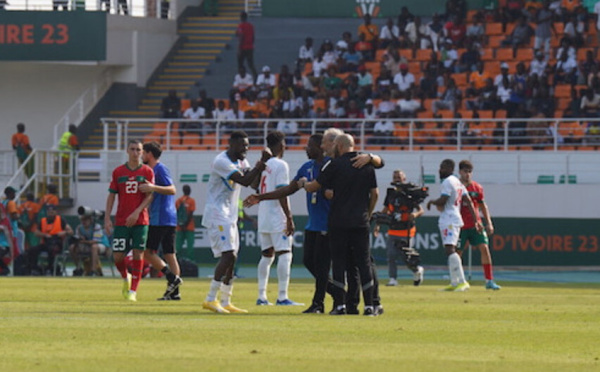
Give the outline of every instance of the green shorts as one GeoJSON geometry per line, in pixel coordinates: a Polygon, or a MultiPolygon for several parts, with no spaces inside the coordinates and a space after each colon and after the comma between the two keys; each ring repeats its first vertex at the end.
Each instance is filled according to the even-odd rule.
{"type": "Polygon", "coordinates": [[[131,249],[146,250],[146,245],[148,230],[149,229],[148,225],[136,225],[131,227],[121,226],[116,226],[113,233],[112,248],[113,252],[129,252],[131,249]]]}
{"type": "Polygon", "coordinates": [[[472,247],[476,247],[481,244],[489,245],[488,237],[484,229],[481,233],[477,232],[476,228],[472,228],[466,229],[461,230],[460,235],[460,249],[463,251],[468,241],[472,247]]]}

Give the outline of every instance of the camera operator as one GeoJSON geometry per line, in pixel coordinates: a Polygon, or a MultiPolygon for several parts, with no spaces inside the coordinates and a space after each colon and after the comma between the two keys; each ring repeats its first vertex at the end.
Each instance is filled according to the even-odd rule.
{"type": "MultiPolygon", "coordinates": [[[[388,264],[389,278],[388,286],[397,286],[397,257],[400,255],[408,268],[413,272],[414,279],[413,285],[417,286],[421,284],[423,280],[424,269],[420,264],[420,255],[412,246],[412,241],[416,233],[416,225],[415,220],[424,213],[424,209],[420,204],[428,194],[423,189],[406,182],[406,176],[402,170],[394,170],[393,175],[393,188],[388,188],[383,208],[381,214],[387,215],[386,222],[389,226],[388,235],[386,244],[388,264]],[[417,189],[418,194],[412,194],[414,189],[417,189]]],[[[374,235],[378,236],[380,228],[381,219],[376,219],[377,223],[374,230],[374,235]]]]}
{"type": "Polygon", "coordinates": [[[78,211],[80,215],[80,224],[76,227],[72,242],[69,247],[69,252],[75,264],[76,268],[73,273],[74,277],[82,275],[89,276],[103,276],[101,263],[99,259],[100,255],[110,255],[108,240],[104,233],[102,226],[96,222],[94,217],[101,218],[102,213],[97,211],[88,211],[85,207],[81,207],[78,211]],[[85,261],[88,256],[90,259],[87,265],[85,261]],[[83,268],[80,266],[83,260],[83,268]]]}

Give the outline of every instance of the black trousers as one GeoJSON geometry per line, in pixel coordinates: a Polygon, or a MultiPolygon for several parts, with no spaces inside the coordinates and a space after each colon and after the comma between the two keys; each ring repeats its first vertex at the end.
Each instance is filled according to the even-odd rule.
{"type": "Polygon", "coordinates": [[[369,243],[369,229],[366,227],[362,228],[334,228],[330,229],[330,241],[332,260],[332,266],[334,290],[334,306],[346,305],[346,292],[345,288],[346,280],[346,274],[348,271],[348,263],[353,261],[355,267],[358,269],[363,296],[365,306],[373,306],[374,288],[373,269],[369,243]]]}
{"type": "MultiPolygon", "coordinates": [[[[353,257],[349,257],[349,261],[347,264],[347,271],[346,276],[348,288],[346,298],[346,305],[347,309],[357,309],[360,303],[360,293],[361,285],[359,271],[352,258],[353,257]]],[[[371,263],[371,268],[373,279],[373,305],[377,306],[381,304],[379,293],[379,285],[375,261],[373,256],[371,255],[370,259],[371,263]]]]}
{"type": "Polygon", "coordinates": [[[323,305],[326,292],[329,290],[331,294],[333,284],[329,278],[329,274],[331,266],[331,258],[329,242],[329,238],[326,232],[310,231],[306,230],[304,236],[304,252],[303,263],[315,279],[315,290],[312,303],[316,305],[323,305]]]}

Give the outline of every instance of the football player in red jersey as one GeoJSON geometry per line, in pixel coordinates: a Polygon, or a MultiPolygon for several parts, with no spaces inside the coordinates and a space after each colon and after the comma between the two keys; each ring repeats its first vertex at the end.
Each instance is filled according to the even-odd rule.
{"type": "Polygon", "coordinates": [[[461,214],[464,224],[461,230],[460,237],[461,245],[460,252],[464,251],[467,242],[473,247],[479,249],[481,256],[481,263],[483,268],[486,281],[485,289],[499,290],[501,287],[494,282],[493,277],[492,261],[489,246],[488,234],[491,236],[494,232],[494,228],[488,208],[484,200],[484,192],[483,187],[472,179],[473,165],[469,160],[462,160],[459,164],[459,170],[460,180],[466,188],[476,211],[480,210],[483,216],[485,229],[479,233],[475,227],[476,222],[481,222],[481,218],[478,211],[475,221],[468,208],[464,203],[461,207],[461,214]]]}
{"type": "Polygon", "coordinates": [[[146,182],[154,183],[154,173],[150,167],[142,163],[142,142],[138,140],[130,140],[127,147],[128,161],[124,164],[114,169],[106,204],[105,228],[108,235],[113,234],[112,248],[115,265],[124,280],[122,294],[128,301],[136,301],[136,294],[143,267],[143,255],[146,245],[149,221],[149,215],[147,209],[152,200],[152,193],[144,193],[139,189],[139,185],[146,182]],[[133,253],[133,265],[132,274],[128,273],[124,258],[131,249],[133,253]],[[113,231],[113,224],[110,217],[117,194],[118,196],[118,205],[115,220],[115,226],[113,231]]]}

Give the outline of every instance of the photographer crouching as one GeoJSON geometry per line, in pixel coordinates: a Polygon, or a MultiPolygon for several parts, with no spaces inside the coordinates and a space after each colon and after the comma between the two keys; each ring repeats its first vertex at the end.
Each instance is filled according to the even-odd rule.
{"type": "Polygon", "coordinates": [[[421,261],[419,253],[412,247],[413,240],[416,234],[416,225],[415,220],[423,214],[424,210],[420,204],[428,197],[428,188],[419,186],[406,182],[406,177],[403,171],[394,169],[392,188],[388,188],[384,203],[384,207],[381,212],[372,214],[376,223],[374,233],[377,238],[380,230],[380,224],[385,224],[389,226],[386,245],[389,275],[387,286],[397,286],[397,258],[399,254],[408,268],[413,272],[414,278],[413,284],[418,287],[423,281],[424,268],[420,265],[421,261]]]}
{"type": "Polygon", "coordinates": [[[103,276],[102,267],[100,263],[100,256],[110,256],[111,252],[109,246],[110,245],[102,227],[96,220],[104,218],[104,213],[87,207],[82,206],[78,208],[80,223],[76,228],[69,247],[69,251],[76,267],[73,272],[73,276],[79,276],[83,275],[88,276],[103,276]]]}

